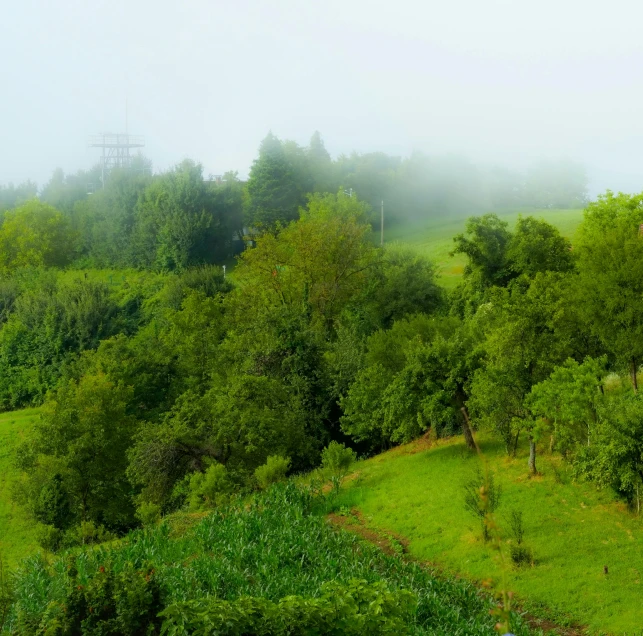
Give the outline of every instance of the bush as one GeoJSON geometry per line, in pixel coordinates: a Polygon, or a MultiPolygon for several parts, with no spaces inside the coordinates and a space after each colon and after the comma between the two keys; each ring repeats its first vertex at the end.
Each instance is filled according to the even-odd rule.
{"type": "Polygon", "coordinates": [[[356,459],[356,455],[353,450],[340,443],[333,441],[322,451],[322,465],[325,470],[330,473],[334,491],[338,492],[342,480],[348,473],[352,465],[356,459]]]}
{"type": "Polygon", "coordinates": [[[148,502],[142,502],[137,509],[136,516],[144,527],[156,525],[160,521],[161,515],[161,506],[157,504],[148,502]]]}
{"type": "Polygon", "coordinates": [[[60,529],[48,524],[41,524],[36,531],[36,540],[39,546],[44,550],[51,552],[56,552],[61,547],[64,535],[64,534],[60,529]]]}
{"type": "Polygon", "coordinates": [[[523,545],[512,544],[510,548],[510,554],[512,561],[516,566],[520,566],[524,565],[533,564],[533,554],[531,549],[523,545]]]}
{"type": "Polygon", "coordinates": [[[417,606],[417,598],[407,590],[389,591],[385,583],[379,582],[371,584],[364,580],[351,580],[347,586],[329,582],[323,585],[320,598],[285,597],[276,603],[264,598],[245,597],[234,601],[216,600],[192,601],[177,603],[168,607],[160,616],[166,619],[163,625],[164,632],[171,634],[195,633],[200,634],[224,633],[232,636],[250,634],[273,636],[296,634],[304,634],[360,636],[364,634],[410,634],[410,619],[417,606]]]}
{"type": "Polygon", "coordinates": [[[513,537],[515,540],[517,545],[521,545],[524,535],[523,514],[521,510],[512,510],[510,514],[510,525],[513,537]]]}
{"type": "Polygon", "coordinates": [[[95,575],[86,582],[79,579],[73,560],[68,567],[67,584],[62,598],[49,603],[39,622],[35,623],[34,618],[24,614],[18,616],[17,632],[21,634],[41,633],[45,634],[100,634],[106,636],[156,634],[161,622],[157,616],[161,609],[160,590],[153,568],[134,570],[130,563],[116,574],[110,565],[100,565],[95,575]]]}
{"type": "Polygon", "coordinates": [[[224,504],[229,500],[229,496],[233,489],[233,485],[225,468],[222,464],[215,463],[208,468],[205,473],[194,473],[190,479],[190,487],[189,504],[191,510],[199,510],[205,508],[210,508],[224,504]]]}
{"type": "Polygon", "coordinates": [[[287,472],[290,466],[290,459],[279,456],[269,456],[266,463],[256,469],[254,474],[260,488],[265,490],[273,484],[284,480],[287,472]]]}
{"type": "Polygon", "coordinates": [[[484,474],[479,470],[476,475],[468,482],[464,485],[464,504],[466,509],[473,515],[480,519],[482,527],[483,538],[486,543],[490,539],[490,535],[488,523],[488,516],[492,514],[498,507],[500,503],[501,493],[501,487],[496,485],[493,474],[490,472],[484,474]]]}
{"type": "Polygon", "coordinates": [[[78,545],[89,545],[106,542],[115,539],[116,535],[110,532],[102,525],[98,526],[91,521],[83,521],[77,526],[67,531],[64,537],[64,544],[68,547],[78,545]]]}

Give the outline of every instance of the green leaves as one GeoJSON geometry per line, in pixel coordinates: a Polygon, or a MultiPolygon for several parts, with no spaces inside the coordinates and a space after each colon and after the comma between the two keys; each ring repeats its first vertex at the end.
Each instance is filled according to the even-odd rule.
{"type": "Polygon", "coordinates": [[[345,585],[331,582],[322,585],[319,598],[305,598],[298,596],[288,596],[275,603],[264,598],[244,597],[234,601],[215,600],[203,601],[189,601],[171,605],[159,614],[164,621],[161,633],[170,636],[189,634],[197,636],[220,633],[242,636],[250,633],[259,636],[285,636],[301,634],[360,636],[365,633],[381,635],[386,634],[410,634],[411,630],[408,621],[417,603],[415,596],[407,590],[392,591],[382,582],[369,584],[366,580],[353,579],[345,585]]]}

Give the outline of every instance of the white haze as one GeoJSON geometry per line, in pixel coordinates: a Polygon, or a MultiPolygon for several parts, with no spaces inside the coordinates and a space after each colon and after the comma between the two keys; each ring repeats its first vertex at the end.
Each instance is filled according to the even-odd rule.
{"type": "Polygon", "coordinates": [[[431,153],[459,153],[481,162],[520,168],[539,158],[571,158],[588,164],[593,192],[607,188],[643,191],[643,84],[642,5],[635,1],[510,0],[390,1],[223,0],[0,0],[2,31],[0,38],[0,183],[31,178],[43,184],[57,165],[70,172],[94,164],[99,154],[85,145],[90,134],[125,129],[125,101],[129,103],[129,131],[147,137],[146,153],[161,170],[188,156],[202,162],[207,174],[234,169],[245,175],[267,130],[304,144],[316,128],[321,131],[331,154],[380,150],[402,156],[416,149],[431,153]]]}

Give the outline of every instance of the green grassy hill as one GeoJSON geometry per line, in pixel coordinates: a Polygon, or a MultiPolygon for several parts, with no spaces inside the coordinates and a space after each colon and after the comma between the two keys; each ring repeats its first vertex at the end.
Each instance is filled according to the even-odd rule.
{"type": "Polygon", "coordinates": [[[558,457],[545,455],[539,458],[540,477],[528,478],[526,448],[514,459],[507,458],[498,442],[482,437],[480,446],[502,488],[501,502],[495,517],[501,528],[506,549],[510,534],[508,517],[512,509],[523,510],[526,532],[524,541],[534,552],[535,566],[502,568],[495,551],[481,540],[480,523],[465,510],[463,487],[480,464],[479,458],[467,451],[461,439],[440,442],[429,449],[420,442],[400,447],[361,463],[342,494],[340,505],[357,509],[366,528],[393,533],[408,541],[409,552],[415,557],[478,581],[491,578],[498,583],[505,568],[509,589],[516,593],[524,607],[540,614],[546,606],[560,624],[567,614],[596,633],[635,634],[643,623],[643,607],[640,602],[643,570],[643,529],[640,521],[607,491],[599,491],[590,484],[573,482],[558,457]]]}
{"type": "Polygon", "coordinates": [[[11,489],[18,472],[13,467],[16,448],[33,425],[39,413],[39,409],[27,409],[19,411],[0,413],[0,558],[9,566],[15,565],[19,559],[32,553],[36,548],[34,525],[22,508],[12,501],[11,489]]]}
{"type": "MultiPolygon", "coordinates": [[[[441,282],[448,288],[455,286],[460,280],[466,260],[462,254],[452,257],[448,254],[453,248],[453,237],[465,229],[466,218],[460,218],[432,219],[418,223],[397,225],[386,231],[385,237],[386,243],[398,242],[410,245],[436,262],[441,269],[441,282]]],[[[564,236],[572,238],[583,217],[583,210],[575,209],[573,210],[544,210],[500,211],[495,213],[501,218],[509,223],[510,229],[514,226],[519,215],[541,218],[557,227],[564,236]]],[[[376,236],[379,240],[379,231],[376,236]]]]}

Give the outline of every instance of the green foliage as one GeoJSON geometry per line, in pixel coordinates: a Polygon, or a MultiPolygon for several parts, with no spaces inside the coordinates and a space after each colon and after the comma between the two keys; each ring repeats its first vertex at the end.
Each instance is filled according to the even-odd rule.
{"type": "Polygon", "coordinates": [[[245,218],[248,224],[257,228],[274,228],[280,224],[285,224],[297,218],[299,206],[303,204],[307,189],[301,181],[301,175],[297,169],[299,166],[288,157],[280,140],[270,132],[261,143],[258,157],[252,165],[247,184],[248,200],[245,218]]]}
{"type": "Polygon", "coordinates": [[[556,447],[566,456],[578,444],[590,445],[597,431],[599,409],[605,398],[603,388],[603,378],[605,374],[606,358],[596,359],[588,357],[580,364],[571,359],[555,369],[548,378],[533,387],[527,401],[529,407],[533,414],[547,419],[553,423],[556,439],[556,447]]]}
{"type": "Polygon", "coordinates": [[[36,199],[32,199],[13,210],[5,212],[0,221],[0,273],[30,266],[66,266],[73,258],[76,238],[67,220],[60,211],[36,199]]]}
{"type": "Polygon", "coordinates": [[[517,566],[529,565],[533,565],[533,554],[532,550],[528,547],[523,545],[518,545],[510,544],[510,557],[513,563],[517,566]]]}
{"type": "Polygon", "coordinates": [[[144,527],[156,525],[161,520],[161,507],[157,504],[149,502],[143,502],[137,507],[136,516],[144,527]]]}
{"type": "Polygon", "coordinates": [[[493,473],[487,470],[485,472],[478,470],[475,475],[465,483],[463,488],[464,494],[464,507],[471,515],[479,519],[481,523],[483,539],[486,543],[491,538],[490,529],[488,521],[489,517],[496,511],[500,504],[502,493],[502,487],[496,483],[493,473]]]}
{"type": "Polygon", "coordinates": [[[511,531],[517,545],[521,545],[523,540],[524,535],[524,531],[523,514],[522,510],[516,509],[511,510],[509,519],[511,531]]]}
{"type": "Polygon", "coordinates": [[[36,618],[19,612],[16,618],[16,626],[18,633],[27,635],[44,633],[65,635],[84,634],[126,635],[130,636],[159,633],[161,622],[157,615],[162,607],[160,600],[161,593],[158,581],[153,568],[135,569],[130,563],[116,569],[109,561],[99,565],[93,576],[88,580],[80,577],[72,558],[63,579],[59,597],[48,604],[42,615],[36,618]]]}
{"type": "Polygon", "coordinates": [[[61,473],[55,473],[41,488],[37,499],[34,503],[34,516],[42,523],[60,530],[64,529],[68,526],[71,514],[68,494],[64,487],[64,481],[61,473]]]}
{"type": "Polygon", "coordinates": [[[643,242],[638,228],[643,222],[643,209],[640,204],[641,195],[613,194],[609,192],[588,205],[575,247],[580,275],[579,286],[579,301],[587,328],[598,338],[605,349],[624,368],[629,368],[636,389],[636,371],[643,357],[643,242]]]}
{"type": "Polygon", "coordinates": [[[190,479],[189,489],[190,493],[189,505],[191,510],[198,510],[222,505],[228,501],[230,493],[234,487],[224,466],[216,463],[209,466],[204,473],[197,472],[193,473],[190,479]]]}
{"type": "Polygon", "coordinates": [[[69,381],[60,387],[55,398],[43,410],[41,421],[36,425],[33,437],[27,442],[35,454],[33,463],[24,466],[27,476],[22,489],[22,496],[40,518],[62,528],[74,522],[90,521],[117,529],[126,527],[132,523],[134,510],[128,500],[131,487],[126,477],[127,451],[136,428],[136,422],[127,413],[126,405],[131,396],[131,389],[121,384],[115,384],[102,374],[84,376],[79,382],[69,381]],[[69,510],[69,519],[61,516],[69,510]],[[70,504],[67,509],[67,496],[70,504]]]}
{"type": "Polygon", "coordinates": [[[472,217],[467,220],[465,233],[457,235],[454,239],[455,246],[452,254],[465,254],[468,259],[464,272],[465,277],[471,279],[475,288],[483,289],[492,285],[504,285],[512,276],[509,269],[506,256],[507,248],[511,238],[511,234],[507,228],[507,223],[501,220],[494,214],[487,214],[481,217],[472,217]]]}
{"type": "Polygon", "coordinates": [[[253,634],[271,636],[314,633],[322,635],[331,634],[360,635],[365,633],[374,634],[407,634],[411,632],[408,622],[417,602],[410,592],[403,590],[391,592],[384,583],[369,584],[363,580],[351,580],[348,584],[326,583],[321,588],[319,598],[307,599],[296,596],[287,597],[276,603],[260,598],[241,598],[235,601],[189,601],[168,606],[159,616],[165,619],[162,633],[174,636],[185,634],[210,634],[222,630],[231,635],[253,634]]]}
{"type": "Polygon", "coordinates": [[[594,442],[589,446],[579,446],[574,459],[574,468],[577,475],[590,479],[603,486],[612,487],[632,503],[636,512],[640,512],[643,484],[643,401],[639,394],[633,394],[622,389],[613,391],[601,404],[598,411],[598,425],[594,442]]]}
{"type": "Polygon", "coordinates": [[[290,459],[278,456],[269,456],[265,464],[256,468],[254,474],[256,480],[260,488],[265,490],[274,484],[285,479],[290,465],[290,459]]]}
{"type": "MultiPolygon", "coordinates": [[[[474,636],[491,636],[495,620],[488,614],[494,602],[465,580],[436,576],[432,571],[387,555],[348,532],[332,529],[323,515],[311,514],[311,494],[290,484],[280,484],[241,505],[216,510],[183,533],[173,533],[166,522],[153,529],[135,531],[120,543],[82,550],[54,560],[50,565],[37,555],[25,563],[15,577],[15,599],[8,623],[10,630],[25,625],[38,626],[61,616],[63,606],[71,607],[70,598],[79,599],[72,615],[87,620],[87,601],[104,598],[109,609],[93,627],[118,625],[122,633],[138,633],[126,631],[125,617],[130,615],[134,627],[146,619],[159,628],[150,615],[173,607],[164,617],[168,630],[173,621],[180,626],[181,615],[202,625],[205,619],[216,621],[215,609],[233,618],[250,619],[244,609],[278,607],[282,598],[300,597],[287,607],[314,608],[324,593],[336,588],[338,603],[336,620],[365,621],[368,626],[376,625],[379,617],[394,625],[396,620],[416,634],[465,633],[474,636]]],[[[531,632],[515,616],[515,634],[525,636],[531,632]]],[[[283,619],[293,615],[279,612],[283,619]]],[[[304,619],[306,609],[297,615],[304,619]]]]}
{"type": "Polygon", "coordinates": [[[335,492],[338,492],[343,478],[347,475],[356,459],[356,455],[355,451],[336,441],[331,441],[329,445],[321,453],[322,467],[330,474],[335,492]]]}

